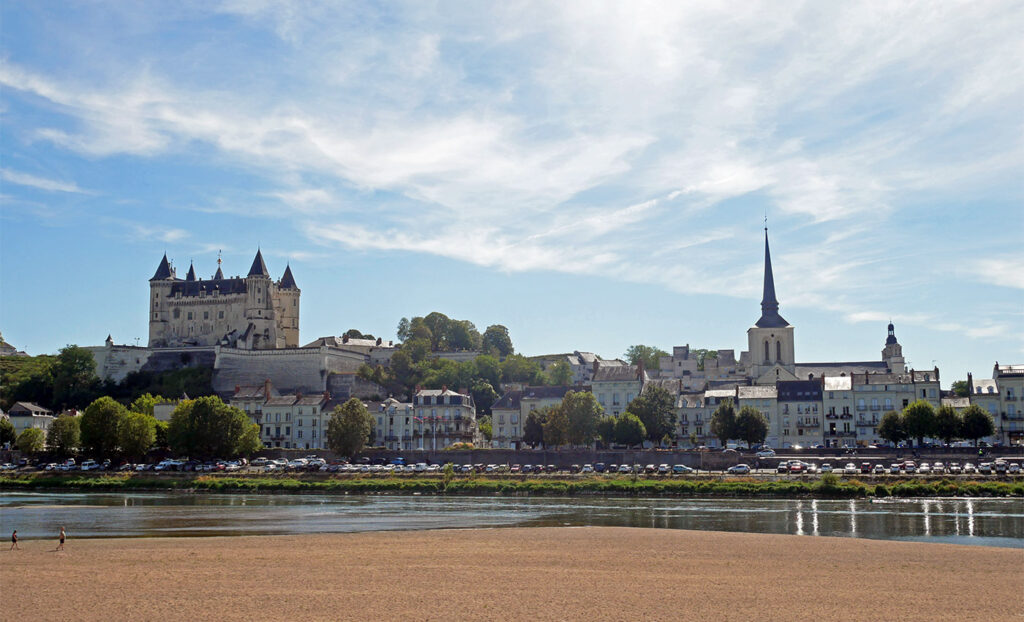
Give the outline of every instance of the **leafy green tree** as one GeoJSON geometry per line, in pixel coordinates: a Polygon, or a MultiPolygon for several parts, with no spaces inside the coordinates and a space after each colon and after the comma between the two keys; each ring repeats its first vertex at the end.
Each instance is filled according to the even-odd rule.
{"type": "Polygon", "coordinates": [[[935,413],[934,426],[934,437],[939,439],[948,444],[959,437],[962,430],[962,417],[952,406],[944,405],[938,408],[935,413]]]}
{"type": "Polygon", "coordinates": [[[923,437],[934,436],[935,430],[935,411],[931,404],[923,400],[917,400],[906,407],[903,412],[903,426],[909,439],[916,439],[919,447],[923,444],[923,437]]]}
{"type": "Polygon", "coordinates": [[[477,415],[490,415],[492,406],[500,397],[491,385],[482,379],[477,379],[473,384],[470,389],[476,408],[477,415]]]}
{"type": "Polygon", "coordinates": [[[572,368],[567,361],[557,361],[548,368],[547,373],[549,383],[553,386],[568,386],[573,384],[573,373],[572,368]]]}
{"type": "Polygon", "coordinates": [[[116,450],[118,438],[118,427],[122,419],[128,412],[125,407],[111,398],[105,396],[95,400],[83,412],[80,422],[80,433],[82,446],[90,455],[99,458],[112,456],[116,450]]]}
{"type": "Polygon", "coordinates": [[[676,419],[675,399],[664,387],[649,384],[640,395],[627,405],[627,410],[638,417],[643,422],[647,435],[647,439],[656,444],[666,435],[672,435],[675,427],[676,419]]]}
{"type": "Polygon", "coordinates": [[[169,422],[165,421],[156,420],[154,430],[155,434],[153,446],[155,448],[161,449],[169,447],[168,440],[168,432],[169,422]]]}
{"type": "MultiPolygon", "coordinates": [[[[431,342],[427,339],[414,337],[403,344],[402,350],[408,354],[412,363],[417,363],[429,359],[431,352],[431,342]]],[[[391,360],[394,361],[394,355],[391,360]]]]}
{"type": "Polygon", "coordinates": [[[624,444],[628,446],[634,446],[642,443],[647,436],[646,428],[640,418],[627,411],[618,416],[615,423],[615,439],[617,443],[624,444]]]}
{"type": "Polygon", "coordinates": [[[330,416],[327,428],[327,439],[329,448],[337,454],[351,459],[359,454],[368,440],[373,430],[373,419],[364,404],[358,398],[351,398],[343,404],[336,407],[330,416]]]}
{"type": "Polygon", "coordinates": [[[345,332],[342,336],[351,339],[364,339],[373,340],[376,338],[371,334],[364,334],[357,329],[353,328],[345,332]]]}
{"type": "Polygon", "coordinates": [[[545,442],[543,428],[546,421],[545,416],[546,412],[544,408],[539,410],[532,411],[528,414],[524,425],[523,438],[523,442],[533,447],[545,442]]]}
{"type": "Polygon", "coordinates": [[[958,397],[970,397],[970,388],[966,380],[959,380],[952,382],[951,389],[954,395],[958,397]]]}
{"type": "Polygon", "coordinates": [[[903,425],[903,420],[900,413],[893,411],[889,411],[883,415],[877,429],[879,436],[895,446],[908,438],[903,425]]]}
{"type": "Polygon", "coordinates": [[[152,416],[154,415],[154,410],[156,405],[168,402],[169,401],[159,395],[155,396],[147,392],[134,400],[128,408],[130,412],[140,413],[152,416]]]}
{"type": "Polygon", "coordinates": [[[569,441],[570,423],[569,418],[563,408],[559,407],[550,407],[543,425],[543,435],[545,446],[556,448],[563,445],[569,441]]]}
{"type": "Polygon", "coordinates": [[[27,428],[19,435],[16,441],[16,446],[20,452],[31,455],[42,451],[45,446],[45,435],[43,431],[37,428],[27,428]]]}
{"type": "Polygon", "coordinates": [[[976,447],[981,438],[992,436],[995,432],[995,424],[991,415],[976,404],[971,404],[962,412],[962,428],[959,436],[967,440],[973,440],[976,447]]]}
{"type": "Polygon", "coordinates": [[[735,437],[744,441],[750,446],[752,446],[763,443],[768,431],[768,423],[764,416],[757,410],[750,406],[744,406],[740,410],[736,418],[735,425],[735,437]]]}
{"type": "Polygon", "coordinates": [[[72,455],[80,445],[80,433],[79,418],[66,415],[61,415],[54,420],[46,434],[47,445],[59,455],[65,457],[72,455]]]}
{"type": "Polygon", "coordinates": [[[156,421],[152,416],[138,412],[129,412],[119,421],[117,435],[118,443],[123,453],[130,459],[138,459],[143,457],[154,444],[156,439],[156,421]]]}
{"type": "Polygon", "coordinates": [[[485,354],[479,356],[473,361],[476,369],[476,376],[496,389],[500,386],[502,373],[500,361],[493,356],[485,354]]]}
{"type": "Polygon", "coordinates": [[[10,442],[13,445],[16,439],[15,428],[8,418],[4,417],[0,417],[0,446],[10,442]]]}
{"type": "Polygon", "coordinates": [[[607,415],[600,418],[597,424],[597,434],[604,446],[607,447],[615,442],[615,435],[616,417],[609,415],[607,415]]]}
{"type": "Polygon", "coordinates": [[[535,383],[541,375],[541,369],[537,362],[516,354],[511,354],[501,363],[502,375],[502,379],[506,382],[535,383]]]}
{"type": "MultiPolygon", "coordinates": [[[[258,425],[252,423],[248,416],[240,409],[227,405],[218,396],[207,396],[198,399],[181,401],[175,409],[168,424],[167,434],[169,447],[178,455],[200,458],[233,457],[248,455],[254,451],[253,434],[258,441],[258,425]]],[[[254,448],[260,448],[258,442],[254,448]]]]}
{"type": "Polygon", "coordinates": [[[75,345],[70,345],[61,349],[50,370],[53,384],[53,404],[59,408],[79,407],[91,401],[97,394],[100,382],[95,372],[95,361],[90,351],[75,345]]]}
{"type": "Polygon", "coordinates": [[[649,370],[658,370],[660,366],[660,357],[665,356],[669,356],[667,352],[658,348],[644,345],[637,344],[629,347],[624,355],[627,361],[632,365],[637,365],[642,362],[645,368],[649,370]]]}
{"type": "Polygon", "coordinates": [[[432,351],[439,351],[446,350],[450,347],[448,343],[448,338],[452,321],[449,317],[442,313],[434,311],[422,318],[423,324],[429,329],[432,336],[431,347],[432,351]]]}
{"type": "Polygon", "coordinates": [[[396,331],[397,338],[400,342],[404,342],[411,337],[411,328],[409,318],[402,317],[399,322],[396,331]]]}
{"type": "Polygon", "coordinates": [[[260,438],[260,426],[257,424],[251,424],[244,429],[236,444],[236,451],[237,455],[248,457],[263,449],[263,444],[260,438]]]}
{"type": "Polygon", "coordinates": [[[575,392],[570,390],[564,396],[559,409],[564,413],[567,419],[566,440],[573,445],[589,445],[593,440],[596,434],[597,423],[603,413],[603,409],[592,392],[586,391],[575,392]]]}
{"type": "Polygon", "coordinates": [[[475,351],[480,349],[482,340],[481,336],[473,323],[467,320],[452,320],[448,325],[448,332],[446,336],[446,342],[449,349],[459,351],[475,351]]]}
{"type": "Polygon", "coordinates": [[[493,433],[492,421],[490,416],[482,416],[477,419],[477,425],[480,432],[489,443],[492,439],[493,433]]]}
{"type": "Polygon", "coordinates": [[[729,439],[737,437],[736,432],[736,414],[732,400],[724,400],[718,407],[713,414],[710,421],[710,430],[713,435],[718,438],[723,447],[727,444],[729,439]]]}
{"type": "Polygon", "coordinates": [[[487,327],[482,337],[482,347],[483,351],[497,356],[504,357],[514,353],[514,350],[508,329],[504,325],[496,324],[487,327]]]}

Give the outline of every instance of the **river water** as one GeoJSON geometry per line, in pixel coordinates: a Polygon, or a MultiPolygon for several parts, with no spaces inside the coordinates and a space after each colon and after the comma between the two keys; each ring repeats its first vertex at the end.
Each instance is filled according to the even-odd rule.
{"type": "Polygon", "coordinates": [[[171,493],[0,493],[0,535],[17,529],[21,538],[54,538],[63,524],[71,538],[256,535],[518,526],[616,526],[834,536],[897,540],[907,540],[1024,548],[1024,499],[959,499],[863,500],[551,498],[389,496],[208,494],[171,493]]]}

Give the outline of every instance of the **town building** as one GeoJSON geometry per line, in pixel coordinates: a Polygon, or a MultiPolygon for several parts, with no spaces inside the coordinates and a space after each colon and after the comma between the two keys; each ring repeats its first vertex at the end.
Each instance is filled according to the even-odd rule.
{"type": "Polygon", "coordinates": [[[589,391],[591,387],[581,386],[528,386],[521,388],[507,391],[491,406],[492,447],[517,449],[522,446],[525,423],[530,412],[552,406],[558,406],[569,391],[589,391]]]}
{"type": "Polygon", "coordinates": [[[422,447],[431,450],[442,449],[458,442],[480,443],[473,398],[467,391],[459,392],[443,387],[439,390],[429,389],[418,389],[414,396],[413,403],[415,411],[415,419],[419,425],[422,447]]]}
{"type": "Polygon", "coordinates": [[[31,402],[16,402],[8,411],[7,415],[14,428],[15,438],[27,429],[34,428],[47,432],[55,419],[52,411],[36,404],[31,402]]]}
{"type": "Polygon", "coordinates": [[[640,394],[647,377],[642,365],[607,365],[597,360],[594,364],[594,369],[591,389],[607,415],[617,416],[626,410],[629,403],[640,394]]]}

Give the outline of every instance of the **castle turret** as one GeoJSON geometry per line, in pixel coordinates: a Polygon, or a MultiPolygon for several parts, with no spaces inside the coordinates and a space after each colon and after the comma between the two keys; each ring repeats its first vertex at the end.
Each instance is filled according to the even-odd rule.
{"type": "Polygon", "coordinates": [[[882,351],[882,359],[892,373],[906,373],[906,367],[904,358],[902,354],[902,347],[899,343],[894,333],[894,326],[891,321],[888,325],[888,333],[885,345],[882,351]]]}
{"type": "Polygon", "coordinates": [[[277,304],[278,324],[282,330],[279,337],[283,339],[283,347],[298,347],[299,341],[299,315],[301,290],[297,286],[289,264],[277,285],[277,304]]]}
{"type": "Polygon", "coordinates": [[[190,261],[190,266],[186,276],[186,281],[197,281],[196,274],[194,268],[194,266],[190,261]]]}
{"type": "Polygon", "coordinates": [[[246,288],[247,298],[245,316],[248,326],[245,334],[247,347],[254,349],[270,349],[278,347],[277,340],[277,330],[274,314],[274,308],[272,298],[274,286],[260,250],[258,250],[246,279],[246,288]]]}
{"type": "Polygon", "coordinates": [[[176,280],[175,271],[165,252],[153,276],[150,280],[151,289],[149,311],[149,347],[166,345],[167,341],[168,325],[170,309],[167,303],[170,298],[173,285],[176,280]]]}

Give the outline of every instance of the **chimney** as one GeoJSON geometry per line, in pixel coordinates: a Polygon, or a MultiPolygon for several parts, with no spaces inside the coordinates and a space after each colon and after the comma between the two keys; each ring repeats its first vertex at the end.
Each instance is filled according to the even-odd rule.
{"type": "Polygon", "coordinates": [[[344,343],[348,343],[349,339],[349,337],[347,334],[342,336],[342,342],[344,343]]]}
{"type": "Polygon", "coordinates": [[[640,358],[637,365],[637,376],[641,383],[643,382],[644,372],[644,361],[640,358]]]}
{"type": "Polygon", "coordinates": [[[595,360],[593,364],[593,373],[596,375],[597,372],[599,367],[599,361],[597,360],[595,360]]]}
{"type": "Polygon", "coordinates": [[[972,372],[968,372],[967,377],[968,391],[969,395],[973,395],[974,391],[973,380],[972,372]]]}
{"type": "Polygon", "coordinates": [[[382,338],[378,337],[376,341],[376,345],[379,346],[382,344],[382,338]]]}
{"type": "Polygon", "coordinates": [[[271,393],[271,382],[269,378],[266,378],[264,384],[264,396],[265,398],[269,398],[271,393]]]}
{"type": "Polygon", "coordinates": [[[235,385],[234,393],[235,391],[236,395],[240,390],[240,385],[235,385]]]}

